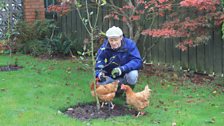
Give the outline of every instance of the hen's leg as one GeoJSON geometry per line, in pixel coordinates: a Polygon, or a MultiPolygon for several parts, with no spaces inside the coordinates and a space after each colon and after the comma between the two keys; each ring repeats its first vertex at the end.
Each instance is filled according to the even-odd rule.
{"type": "Polygon", "coordinates": [[[111,109],[114,109],[114,105],[115,106],[112,102],[110,102],[111,106],[111,109]]]}
{"type": "Polygon", "coordinates": [[[102,102],[101,107],[102,109],[104,106],[105,102],[102,102]]]}
{"type": "Polygon", "coordinates": [[[141,116],[145,114],[144,112],[138,112],[137,116],[135,117],[137,117],[141,116]]]}
{"type": "Polygon", "coordinates": [[[141,111],[140,113],[139,111],[136,117],[139,117],[141,115],[141,111]]]}

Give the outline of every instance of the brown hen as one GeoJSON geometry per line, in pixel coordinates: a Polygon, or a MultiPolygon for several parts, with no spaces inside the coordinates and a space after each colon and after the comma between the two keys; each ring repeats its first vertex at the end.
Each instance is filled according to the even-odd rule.
{"type": "Polygon", "coordinates": [[[137,117],[140,115],[143,115],[144,114],[143,110],[149,105],[149,100],[148,100],[150,96],[151,92],[150,94],[151,89],[149,89],[148,85],[146,85],[144,90],[140,92],[133,92],[132,88],[130,86],[122,84],[121,87],[121,89],[125,91],[126,93],[126,100],[127,104],[135,108],[138,112],[137,117]]]}
{"type": "MultiPolygon", "coordinates": [[[[97,84],[96,87],[96,92],[99,99],[102,103],[101,107],[103,107],[105,103],[109,103],[111,105],[111,109],[115,108],[114,107],[114,104],[112,102],[115,96],[115,92],[116,93],[119,81],[115,81],[113,82],[105,85],[101,85],[97,84]]],[[[95,96],[94,87],[94,83],[93,82],[90,86],[92,96],[96,97],[95,96]]]]}

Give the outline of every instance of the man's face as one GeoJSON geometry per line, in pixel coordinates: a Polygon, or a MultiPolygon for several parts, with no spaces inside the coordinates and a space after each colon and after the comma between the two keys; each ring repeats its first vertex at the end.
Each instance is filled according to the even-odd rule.
{"type": "Polygon", "coordinates": [[[121,37],[113,38],[108,38],[109,43],[112,49],[116,49],[120,47],[121,45],[122,35],[121,37]]]}

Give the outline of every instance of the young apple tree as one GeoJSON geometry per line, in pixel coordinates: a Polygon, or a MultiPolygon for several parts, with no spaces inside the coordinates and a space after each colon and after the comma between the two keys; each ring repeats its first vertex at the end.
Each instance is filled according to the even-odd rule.
{"type": "MultiPolygon", "coordinates": [[[[89,53],[91,54],[92,63],[92,67],[93,77],[95,81],[95,62],[94,45],[94,41],[96,38],[96,36],[95,35],[98,30],[98,28],[97,24],[99,16],[100,10],[100,8],[106,4],[106,0],[90,0],[92,1],[86,0],[61,0],[61,5],[53,6],[55,5],[53,5],[48,8],[52,11],[55,11],[63,15],[72,10],[75,9],[78,14],[80,19],[88,34],[90,39],[91,48],[89,53]],[[91,10],[97,10],[95,11],[90,11],[90,8],[93,7],[91,10]],[[89,6],[90,4],[91,2],[91,6],[89,6]],[[85,13],[81,13],[81,11],[83,12],[85,13]],[[90,16],[94,16],[94,18],[92,17],[90,16]]],[[[96,91],[96,81],[94,84],[94,91],[96,95],[97,107],[98,111],[100,109],[100,105],[98,97],[96,91]]]]}

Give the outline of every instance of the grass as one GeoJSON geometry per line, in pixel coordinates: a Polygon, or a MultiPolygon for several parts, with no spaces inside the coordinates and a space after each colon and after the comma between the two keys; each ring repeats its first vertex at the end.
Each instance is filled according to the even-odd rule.
{"type": "MultiPolygon", "coordinates": [[[[224,100],[223,102],[224,93],[213,85],[209,84],[201,85],[196,85],[186,81],[182,84],[173,82],[160,83],[162,79],[158,77],[148,77],[141,73],[140,76],[138,86],[136,86],[135,91],[141,91],[147,83],[153,91],[150,101],[150,106],[146,110],[148,115],[136,118],[130,115],[120,117],[116,117],[108,119],[95,119],[87,121],[81,121],[67,116],[58,112],[58,111],[77,104],[80,103],[93,102],[94,100],[89,91],[89,85],[92,75],[90,70],[82,70],[84,64],[74,60],[43,60],[29,56],[19,55],[14,56],[11,58],[8,56],[0,55],[0,66],[13,63],[15,58],[18,58],[18,64],[24,66],[24,68],[20,70],[11,72],[0,72],[0,125],[3,126],[81,126],[99,126],[103,125],[112,126],[169,126],[174,122],[179,126],[222,126],[224,123],[224,100]]],[[[115,99],[114,103],[124,104],[124,102],[119,99],[115,99]]],[[[222,78],[219,82],[224,82],[222,78]]]]}

